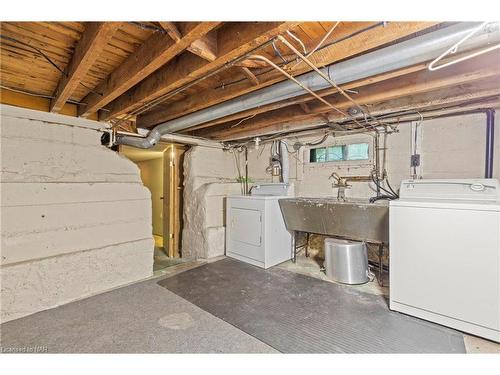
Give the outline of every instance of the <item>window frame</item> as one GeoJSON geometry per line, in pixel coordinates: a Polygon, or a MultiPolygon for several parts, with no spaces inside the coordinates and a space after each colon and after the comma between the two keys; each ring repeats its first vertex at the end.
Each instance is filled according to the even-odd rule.
{"type": "MultiPolygon", "coordinates": [[[[356,137],[348,140],[335,139],[316,146],[305,146],[304,151],[303,159],[305,165],[314,166],[320,166],[324,165],[329,166],[364,166],[373,164],[373,143],[371,137],[369,138],[364,137],[360,138],[356,137]],[[359,144],[361,143],[368,144],[368,159],[356,160],[339,160],[335,161],[315,162],[310,161],[311,149],[326,148],[334,146],[346,146],[353,144],[359,144]]],[[[325,154],[326,156],[327,151],[326,149],[325,154]]]]}

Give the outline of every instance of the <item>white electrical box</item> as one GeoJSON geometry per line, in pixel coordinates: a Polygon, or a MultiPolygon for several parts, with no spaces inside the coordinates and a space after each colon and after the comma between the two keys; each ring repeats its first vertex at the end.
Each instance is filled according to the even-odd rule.
{"type": "Polygon", "coordinates": [[[401,183],[400,200],[390,201],[390,309],[428,320],[495,341],[500,342],[500,190],[498,180],[490,179],[462,179],[458,180],[406,180],[401,183]]]}

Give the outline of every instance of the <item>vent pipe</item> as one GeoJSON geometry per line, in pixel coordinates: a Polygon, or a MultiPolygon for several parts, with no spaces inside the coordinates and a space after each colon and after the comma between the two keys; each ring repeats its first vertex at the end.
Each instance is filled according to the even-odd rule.
{"type": "MultiPolygon", "coordinates": [[[[443,28],[345,61],[328,65],[321,69],[324,74],[331,77],[339,85],[432,60],[445,50],[478,27],[481,23],[465,22],[443,28]]],[[[156,144],[164,134],[181,131],[194,126],[243,111],[295,97],[304,94],[304,90],[295,83],[287,80],[204,109],[160,124],[153,128],[145,138],[140,138],[125,136],[117,136],[116,144],[124,144],[140,148],[149,148],[156,144]]],[[[500,42],[500,23],[490,23],[459,46],[461,52],[500,42]]],[[[329,83],[314,71],[296,77],[300,82],[314,91],[330,87],[329,83]]]]}
{"type": "Polygon", "coordinates": [[[485,178],[493,178],[493,172],[494,150],[494,139],[495,117],[495,111],[492,109],[488,109],[485,111],[486,115],[486,145],[485,168],[485,178]]]}

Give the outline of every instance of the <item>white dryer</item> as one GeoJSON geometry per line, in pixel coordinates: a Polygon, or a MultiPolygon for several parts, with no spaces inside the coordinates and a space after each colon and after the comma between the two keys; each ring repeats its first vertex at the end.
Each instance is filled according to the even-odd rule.
{"type": "Polygon", "coordinates": [[[292,258],[292,241],[291,234],[287,231],[278,201],[281,198],[287,197],[292,190],[288,184],[264,184],[253,187],[251,195],[228,196],[226,207],[226,256],[231,257],[266,269],[270,267],[288,260],[292,258]]]}
{"type": "Polygon", "coordinates": [[[390,309],[398,311],[500,342],[500,189],[498,179],[455,179],[451,180],[408,180],[401,182],[400,199],[390,203],[390,309]]]}

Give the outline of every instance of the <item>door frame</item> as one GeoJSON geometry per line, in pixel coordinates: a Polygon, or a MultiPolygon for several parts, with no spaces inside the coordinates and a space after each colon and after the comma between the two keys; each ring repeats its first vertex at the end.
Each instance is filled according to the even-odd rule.
{"type": "Polygon", "coordinates": [[[163,161],[164,165],[163,192],[163,239],[164,249],[168,256],[174,258],[181,257],[182,213],[183,197],[183,158],[186,146],[178,144],[170,144],[164,151],[163,161]]]}

